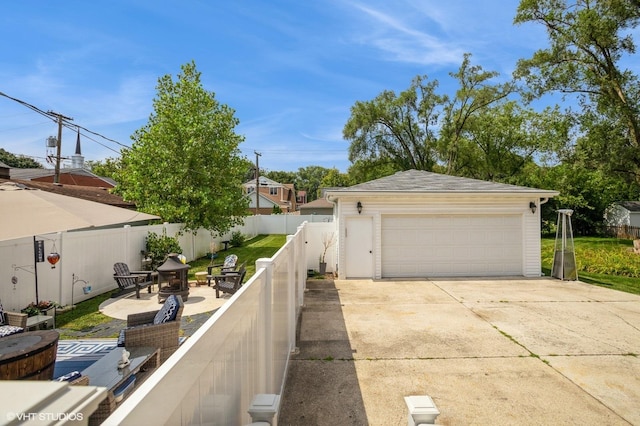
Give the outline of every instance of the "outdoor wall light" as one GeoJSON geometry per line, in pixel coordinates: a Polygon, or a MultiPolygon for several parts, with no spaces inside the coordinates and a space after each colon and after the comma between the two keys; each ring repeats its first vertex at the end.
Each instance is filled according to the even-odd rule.
{"type": "Polygon", "coordinates": [[[531,202],[529,203],[529,207],[531,210],[532,214],[536,214],[535,213],[537,209],[537,206],[536,206],[535,202],[531,202]]]}
{"type": "Polygon", "coordinates": [[[359,200],[357,203],[357,208],[358,214],[361,214],[362,210],[363,207],[361,202],[359,200]]]}

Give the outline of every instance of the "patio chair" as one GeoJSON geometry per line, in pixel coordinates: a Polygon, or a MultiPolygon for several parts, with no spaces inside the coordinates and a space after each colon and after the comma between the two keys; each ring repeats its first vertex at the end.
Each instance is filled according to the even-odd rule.
{"type": "Polygon", "coordinates": [[[245,262],[244,264],[243,262],[237,272],[232,272],[221,275],[213,276],[215,283],[213,287],[216,292],[216,298],[219,298],[220,292],[226,293],[233,294],[238,291],[241,287],[246,274],[245,262]]]}
{"type": "Polygon", "coordinates": [[[122,291],[125,291],[135,286],[136,296],[139,300],[140,297],[140,289],[147,287],[149,293],[151,293],[151,288],[153,284],[152,271],[130,271],[128,265],[125,263],[119,262],[114,264],[114,278],[117,284],[122,291]]]}
{"type": "Polygon", "coordinates": [[[141,313],[129,314],[127,318],[127,327],[121,330],[117,345],[128,348],[145,346],[150,347],[155,347],[160,349],[160,359],[161,363],[170,357],[177,349],[179,345],[179,334],[181,322],[181,317],[184,307],[184,303],[180,295],[169,295],[160,310],[141,313]]]}
{"type": "Polygon", "coordinates": [[[213,269],[219,267],[220,269],[220,275],[222,275],[236,271],[236,267],[238,259],[237,255],[232,254],[225,257],[224,263],[220,264],[212,265],[207,266],[207,283],[209,287],[211,285],[211,281],[214,277],[212,273],[213,269]]]}
{"type": "Polygon", "coordinates": [[[0,305],[0,337],[4,337],[23,332],[26,328],[27,324],[27,319],[28,315],[24,313],[20,313],[14,312],[4,311],[1,302],[0,305]]]}

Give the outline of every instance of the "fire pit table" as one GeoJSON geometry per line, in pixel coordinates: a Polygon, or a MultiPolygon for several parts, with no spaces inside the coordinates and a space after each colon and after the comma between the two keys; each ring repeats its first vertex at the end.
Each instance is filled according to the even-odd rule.
{"type": "Polygon", "coordinates": [[[167,259],[162,265],[157,268],[159,289],[158,294],[158,302],[163,303],[167,297],[173,294],[181,296],[183,301],[187,301],[189,293],[188,272],[190,265],[182,263],[178,257],[178,254],[173,253],[168,255],[167,259]]]}
{"type": "Polygon", "coordinates": [[[0,339],[0,380],[52,380],[57,352],[59,333],[53,330],[43,331],[24,332],[5,337],[0,339]]]}

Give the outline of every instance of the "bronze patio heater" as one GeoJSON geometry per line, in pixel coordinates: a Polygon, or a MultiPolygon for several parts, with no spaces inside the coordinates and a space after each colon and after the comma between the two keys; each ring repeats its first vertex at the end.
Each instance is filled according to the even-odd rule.
{"type": "Polygon", "coordinates": [[[173,294],[181,296],[183,301],[187,302],[189,293],[188,272],[190,265],[182,263],[178,257],[180,254],[172,253],[167,256],[166,261],[156,269],[159,275],[159,283],[158,300],[160,304],[165,301],[167,297],[173,294]]]}

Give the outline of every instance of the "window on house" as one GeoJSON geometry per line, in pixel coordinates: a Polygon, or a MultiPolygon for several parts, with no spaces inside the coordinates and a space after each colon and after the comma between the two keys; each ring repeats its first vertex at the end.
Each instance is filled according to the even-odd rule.
{"type": "Polygon", "coordinates": [[[271,187],[269,190],[270,195],[277,195],[278,193],[278,188],[276,187],[271,187]]]}

